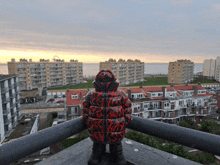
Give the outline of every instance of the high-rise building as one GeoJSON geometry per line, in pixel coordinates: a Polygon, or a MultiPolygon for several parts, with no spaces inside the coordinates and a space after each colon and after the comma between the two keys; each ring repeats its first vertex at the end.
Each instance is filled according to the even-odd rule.
{"type": "Polygon", "coordinates": [[[120,87],[122,85],[126,85],[135,83],[144,81],[144,63],[137,59],[133,60],[128,59],[127,61],[120,59],[117,61],[112,59],[108,59],[110,60],[104,62],[100,62],[100,70],[105,69],[110,69],[115,75],[117,79],[120,83],[120,87]]]}
{"type": "Polygon", "coordinates": [[[217,56],[216,60],[215,61],[215,80],[219,82],[220,82],[220,56],[217,56]]]}
{"type": "Polygon", "coordinates": [[[18,81],[18,77],[15,75],[0,75],[0,81],[1,85],[0,89],[1,93],[0,102],[0,143],[2,143],[5,139],[5,137],[7,137],[11,134],[12,130],[17,124],[21,117],[20,108],[20,104],[19,93],[20,93],[18,81]]]}
{"type": "Polygon", "coordinates": [[[168,83],[179,84],[181,84],[191,82],[193,81],[194,66],[194,62],[192,62],[189,60],[178,60],[174,62],[169,62],[168,75],[168,83]]]}
{"type": "Polygon", "coordinates": [[[215,76],[215,66],[216,60],[212,59],[205,59],[203,63],[203,76],[206,76],[210,78],[212,77],[213,79],[215,76]]]}
{"type": "Polygon", "coordinates": [[[20,59],[20,61],[16,63],[15,59],[11,59],[11,62],[8,62],[8,70],[9,74],[17,74],[19,79],[20,84],[20,88],[21,90],[25,90],[32,89],[40,87],[50,87],[57,86],[72,85],[82,83],[83,80],[82,62],[78,62],[78,60],[70,60],[70,62],[64,62],[64,60],[56,59],[52,62],[48,60],[42,59],[41,58],[39,62],[32,62],[32,59],[29,59],[29,63],[26,59],[20,59]]]}

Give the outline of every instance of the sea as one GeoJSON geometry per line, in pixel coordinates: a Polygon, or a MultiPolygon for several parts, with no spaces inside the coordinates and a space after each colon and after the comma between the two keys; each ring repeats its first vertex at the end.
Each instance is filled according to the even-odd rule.
{"type": "MultiPolygon", "coordinates": [[[[145,63],[145,67],[144,74],[168,74],[168,69],[169,63],[145,63]]],[[[83,76],[92,76],[96,75],[99,71],[99,63],[83,63],[83,76]]],[[[194,73],[202,72],[203,67],[203,63],[194,63],[194,73]]],[[[7,64],[0,64],[0,74],[8,74],[8,69],[7,64]]]]}

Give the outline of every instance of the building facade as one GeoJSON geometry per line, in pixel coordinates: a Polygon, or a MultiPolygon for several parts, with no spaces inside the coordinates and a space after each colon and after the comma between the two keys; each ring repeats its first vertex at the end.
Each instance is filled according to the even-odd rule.
{"type": "Polygon", "coordinates": [[[215,66],[216,60],[212,59],[205,59],[203,63],[203,76],[206,76],[210,78],[214,78],[215,76],[215,71],[216,67],[215,66]]]}
{"type": "Polygon", "coordinates": [[[139,60],[132,60],[128,59],[127,61],[120,59],[117,61],[112,59],[108,59],[110,60],[104,62],[100,62],[100,70],[105,69],[109,69],[113,72],[117,79],[120,83],[120,87],[122,85],[126,85],[140,82],[144,81],[144,62],[142,62],[139,60]]]}
{"type": "Polygon", "coordinates": [[[16,63],[15,59],[11,59],[11,62],[8,62],[8,70],[9,74],[14,74],[18,75],[21,90],[27,90],[36,88],[41,87],[51,87],[68,85],[72,85],[82,83],[83,79],[83,77],[82,62],[78,62],[78,60],[70,60],[70,62],[65,62],[64,60],[56,59],[52,62],[48,60],[40,59],[40,61],[38,62],[32,62],[31,58],[30,60],[29,58],[29,62],[25,59],[20,59],[20,61],[16,63]]]}
{"type": "MultiPolygon", "coordinates": [[[[191,117],[194,121],[199,121],[206,116],[211,114],[216,113],[217,107],[217,100],[220,100],[216,96],[211,94],[199,84],[197,85],[175,85],[159,87],[145,87],[147,86],[139,87],[120,87],[120,89],[126,92],[132,104],[132,115],[152,120],[160,121],[168,123],[179,123],[187,117],[191,117]]],[[[82,115],[83,103],[84,98],[88,91],[89,90],[84,89],[79,90],[73,90],[66,93],[66,103],[68,114],[68,121],[74,118],[82,115]]]]}
{"type": "Polygon", "coordinates": [[[182,84],[186,83],[191,82],[195,79],[193,79],[194,73],[194,62],[192,62],[189,60],[178,60],[174,62],[169,62],[168,75],[168,83],[177,84],[182,84]]]}
{"type": "Polygon", "coordinates": [[[0,143],[2,143],[5,139],[5,137],[8,137],[12,132],[13,128],[17,125],[19,119],[20,120],[21,119],[20,102],[19,95],[20,91],[19,86],[18,77],[14,75],[0,75],[0,81],[1,85],[0,92],[1,90],[0,105],[0,143]]]}

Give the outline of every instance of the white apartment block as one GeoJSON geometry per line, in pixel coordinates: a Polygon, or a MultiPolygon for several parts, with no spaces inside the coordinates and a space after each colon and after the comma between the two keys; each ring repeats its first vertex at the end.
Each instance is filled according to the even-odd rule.
{"type": "Polygon", "coordinates": [[[100,62],[100,70],[105,69],[110,69],[115,75],[118,81],[120,82],[120,86],[122,85],[126,85],[140,82],[144,81],[144,62],[142,62],[139,60],[132,60],[128,59],[127,61],[120,59],[117,61],[112,59],[108,59],[110,60],[104,62],[100,62]]]}
{"type": "Polygon", "coordinates": [[[220,82],[220,56],[217,56],[216,60],[215,61],[215,80],[219,82],[220,82]]]}
{"type": "Polygon", "coordinates": [[[29,63],[27,59],[20,59],[20,61],[16,63],[15,59],[11,59],[11,62],[8,62],[8,70],[9,74],[14,74],[18,75],[21,90],[27,90],[36,88],[41,87],[53,87],[58,86],[73,85],[77,84],[82,83],[83,79],[83,77],[82,62],[78,62],[78,60],[70,60],[70,62],[65,62],[64,60],[56,59],[52,62],[48,60],[42,59],[41,58],[39,62],[32,62],[32,59],[29,59],[29,63]]]}
{"type": "Polygon", "coordinates": [[[1,85],[0,89],[1,93],[0,102],[0,143],[2,143],[5,139],[5,137],[7,137],[12,133],[13,129],[21,118],[20,105],[19,93],[20,93],[18,81],[18,77],[15,75],[0,75],[0,81],[1,85]]]}
{"type": "Polygon", "coordinates": [[[203,76],[212,77],[214,78],[215,76],[215,66],[216,60],[212,59],[205,59],[203,63],[203,76]]]}

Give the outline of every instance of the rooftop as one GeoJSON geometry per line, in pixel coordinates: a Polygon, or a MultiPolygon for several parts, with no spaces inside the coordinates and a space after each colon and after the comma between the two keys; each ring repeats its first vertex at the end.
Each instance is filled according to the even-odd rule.
{"type": "Polygon", "coordinates": [[[16,75],[6,75],[0,74],[0,81],[4,81],[9,79],[10,78],[16,77],[16,75]]]}
{"type": "MultiPolygon", "coordinates": [[[[199,163],[194,162],[172,154],[151,147],[131,140],[126,138],[125,137],[122,141],[123,150],[123,154],[126,160],[131,163],[137,165],[147,165],[145,164],[154,165],[172,165],[176,164],[181,165],[199,165],[199,163]],[[125,143],[129,141],[129,142],[133,144],[125,143]]],[[[93,143],[90,138],[87,138],[80,142],[79,142],[72,146],[46,159],[36,164],[37,165],[74,165],[78,164],[83,165],[87,165],[87,163],[92,152],[92,145],[93,143]]],[[[106,146],[106,150],[109,154],[109,146],[108,145],[106,146]]],[[[104,161],[100,164],[102,165],[106,164],[106,161],[104,161]]]]}
{"type": "Polygon", "coordinates": [[[39,91],[37,90],[29,90],[31,91],[27,90],[29,91],[21,91],[19,96],[20,98],[29,97],[35,97],[38,93],[39,95],[39,91]]]}

